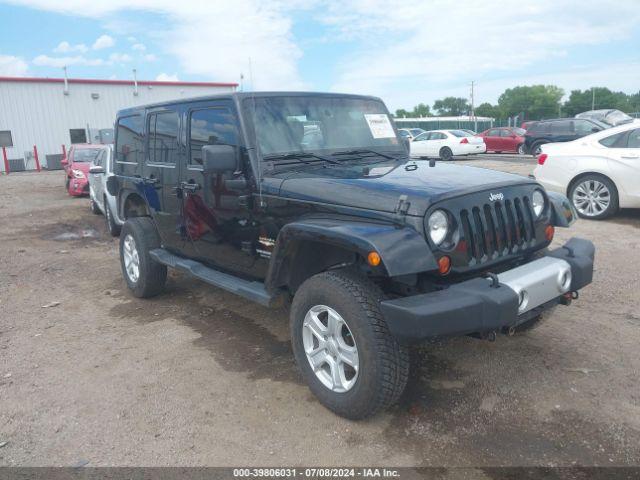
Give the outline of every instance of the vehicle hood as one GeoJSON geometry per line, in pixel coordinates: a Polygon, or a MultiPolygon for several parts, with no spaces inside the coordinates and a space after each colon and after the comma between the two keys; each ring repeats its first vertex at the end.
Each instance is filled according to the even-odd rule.
{"type": "Polygon", "coordinates": [[[435,166],[430,167],[428,161],[392,161],[371,165],[349,165],[309,167],[293,172],[285,172],[272,176],[271,180],[282,179],[278,187],[273,190],[280,196],[285,198],[387,212],[394,212],[401,196],[405,196],[410,205],[407,214],[421,217],[432,204],[444,199],[485,190],[493,190],[503,187],[521,184],[530,184],[536,181],[521,176],[480,168],[455,165],[444,162],[436,162],[435,166]]]}

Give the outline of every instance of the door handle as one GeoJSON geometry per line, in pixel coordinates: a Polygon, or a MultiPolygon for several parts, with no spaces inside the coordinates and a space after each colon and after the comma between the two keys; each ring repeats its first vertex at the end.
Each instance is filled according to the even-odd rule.
{"type": "Polygon", "coordinates": [[[180,184],[180,188],[184,191],[190,192],[192,193],[200,189],[201,188],[199,184],[195,183],[187,182],[181,182],[180,184]]]}

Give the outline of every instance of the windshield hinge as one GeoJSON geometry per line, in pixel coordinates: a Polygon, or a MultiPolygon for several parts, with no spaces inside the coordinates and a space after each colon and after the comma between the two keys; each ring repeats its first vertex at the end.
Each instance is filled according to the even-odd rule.
{"type": "Polygon", "coordinates": [[[400,195],[396,206],[394,210],[394,213],[401,215],[406,215],[409,209],[410,205],[407,195],[400,195]]]}

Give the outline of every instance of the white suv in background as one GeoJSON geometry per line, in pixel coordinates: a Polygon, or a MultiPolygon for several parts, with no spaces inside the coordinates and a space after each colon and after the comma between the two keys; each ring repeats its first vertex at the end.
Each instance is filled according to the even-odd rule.
{"type": "Polygon", "coordinates": [[[92,213],[104,215],[109,233],[113,236],[118,236],[124,222],[118,217],[117,201],[115,197],[109,194],[106,188],[108,178],[114,175],[113,170],[113,145],[108,145],[96,157],[89,169],[90,201],[90,206],[92,213]]]}

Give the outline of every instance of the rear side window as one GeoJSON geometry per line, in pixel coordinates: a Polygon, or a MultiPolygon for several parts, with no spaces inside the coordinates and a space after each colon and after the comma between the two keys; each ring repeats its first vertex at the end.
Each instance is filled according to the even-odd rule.
{"type": "Polygon", "coordinates": [[[640,148],[640,129],[635,129],[629,133],[627,144],[627,148],[640,148]]]}
{"type": "Polygon", "coordinates": [[[149,115],[149,163],[175,164],[177,152],[177,141],[179,129],[179,117],[177,112],[164,112],[154,113],[149,115]]]}
{"type": "Polygon", "coordinates": [[[233,113],[227,108],[210,108],[193,111],[190,116],[189,137],[190,164],[195,165],[202,165],[202,147],[206,145],[237,145],[238,141],[236,128],[233,113]]]}
{"type": "Polygon", "coordinates": [[[143,123],[143,119],[139,114],[134,116],[122,117],[118,119],[117,128],[115,153],[116,151],[116,161],[123,163],[138,163],[142,157],[143,145],[142,141],[143,123]]]}
{"type": "Polygon", "coordinates": [[[460,138],[465,137],[472,137],[473,135],[468,132],[467,132],[460,130],[451,130],[450,133],[455,136],[460,138]]]}
{"type": "Polygon", "coordinates": [[[611,135],[600,140],[599,143],[604,146],[607,147],[611,148],[620,144],[621,140],[626,133],[627,132],[622,132],[612,135],[611,135]]]}
{"type": "Polygon", "coordinates": [[[429,132],[426,132],[414,138],[414,141],[422,141],[429,140],[431,135],[429,132]]]}
{"type": "MultiPolygon", "coordinates": [[[[550,122],[551,127],[550,131],[557,133],[563,132],[564,133],[569,132],[573,132],[573,128],[572,121],[566,120],[558,121],[550,122]]],[[[549,131],[549,129],[546,130],[549,131]]]]}
{"type": "Polygon", "coordinates": [[[596,125],[584,120],[574,120],[574,125],[576,133],[586,135],[594,132],[594,128],[595,129],[599,130],[596,125]]]}

